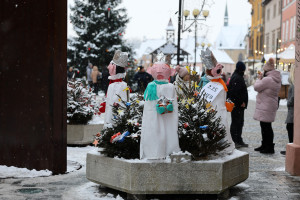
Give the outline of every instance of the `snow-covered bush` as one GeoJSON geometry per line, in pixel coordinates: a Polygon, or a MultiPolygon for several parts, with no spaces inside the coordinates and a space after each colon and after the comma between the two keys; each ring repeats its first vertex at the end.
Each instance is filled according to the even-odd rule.
{"type": "Polygon", "coordinates": [[[84,87],[80,79],[75,81],[68,81],[67,88],[67,116],[68,124],[87,124],[88,121],[91,120],[96,109],[96,102],[93,97],[93,95],[90,90],[84,87]]]}

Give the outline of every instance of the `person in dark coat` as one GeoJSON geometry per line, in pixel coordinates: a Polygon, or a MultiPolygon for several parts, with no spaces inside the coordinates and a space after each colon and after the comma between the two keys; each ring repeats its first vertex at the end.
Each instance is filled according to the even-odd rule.
{"type": "Polygon", "coordinates": [[[142,93],[144,93],[144,92],[147,87],[148,83],[152,81],[152,79],[153,79],[151,75],[145,71],[144,67],[141,66],[140,65],[139,70],[134,76],[134,82],[135,80],[138,84],[138,91],[142,93]]]}
{"type": "Polygon", "coordinates": [[[75,72],[73,71],[73,67],[69,67],[69,69],[67,73],[67,80],[71,80],[70,81],[74,79],[75,77],[75,72]]]}
{"type": "Polygon", "coordinates": [[[233,109],[231,113],[232,122],[231,123],[230,130],[232,138],[235,144],[236,148],[243,147],[248,147],[248,144],[245,144],[242,138],[242,131],[244,123],[244,111],[247,107],[248,103],[248,94],[246,85],[243,77],[246,68],[244,63],[239,61],[236,65],[236,69],[231,77],[230,81],[229,81],[227,97],[229,99],[235,104],[233,109]]]}
{"type": "MultiPolygon", "coordinates": [[[[287,117],[285,123],[286,123],[286,127],[288,134],[289,143],[293,143],[294,125],[294,66],[293,66],[290,71],[290,75],[289,79],[290,85],[288,90],[287,107],[288,108],[287,117]]],[[[286,151],[281,151],[280,153],[284,155],[286,154],[286,151]]]]}

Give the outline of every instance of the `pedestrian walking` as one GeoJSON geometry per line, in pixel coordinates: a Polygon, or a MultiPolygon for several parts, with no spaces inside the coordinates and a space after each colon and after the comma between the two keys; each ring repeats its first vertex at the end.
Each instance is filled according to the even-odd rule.
{"type": "Polygon", "coordinates": [[[69,67],[67,74],[67,78],[69,82],[70,81],[74,79],[75,78],[75,74],[73,70],[73,67],[69,67]]]}
{"type": "Polygon", "coordinates": [[[152,77],[150,74],[146,72],[143,66],[140,66],[138,71],[134,76],[134,82],[135,80],[138,84],[138,90],[140,93],[144,93],[145,90],[149,82],[151,82],[153,78],[152,77]]]}
{"type": "Polygon", "coordinates": [[[98,68],[97,66],[93,66],[93,70],[91,74],[92,82],[93,82],[94,92],[97,96],[98,95],[99,87],[98,81],[97,77],[101,75],[99,71],[98,72],[98,68]]]}
{"type": "Polygon", "coordinates": [[[227,98],[231,100],[234,104],[235,105],[231,113],[231,121],[230,132],[233,140],[235,144],[236,148],[243,147],[248,147],[248,144],[244,143],[243,139],[242,138],[242,131],[244,123],[244,111],[247,107],[248,103],[248,94],[246,85],[243,77],[246,67],[244,63],[239,61],[236,65],[236,68],[231,78],[229,83],[228,88],[227,98]]]}
{"type": "Polygon", "coordinates": [[[91,88],[93,87],[93,83],[92,79],[91,74],[93,70],[93,66],[92,63],[89,63],[87,67],[86,66],[86,71],[88,83],[91,88]]]}
{"type": "MultiPolygon", "coordinates": [[[[294,66],[292,66],[290,72],[289,82],[290,84],[288,91],[287,106],[288,109],[287,116],[285,123],[286,123],[286,127],[288,134],[289,143],[293,143],[294,125],[294,70],[295,70],[294,66]]],[[[285,155],[286,151],[281,151],[280,153],[284,155],[285,155]]]]}
{"type": "Polygon", "coordinates": [[[262,143],[260,147],[256,148],[255,147],[255,151],[260,151],[260,153],[274,153],[274,142],[273,144],[274,135],[271,122],[274,122],[276,114],[278,107],[278,94],[280,90],[281,86],[281,76],[279,71],[274,69],[274,59],[270,58],[263,68],[264,72],[263,74],[261,73],[258,74],[258,79],[254,85],[254,90],[258,92],[256,99],[256,107],[253,119],[260,121],[262,139],[262,143]]]}

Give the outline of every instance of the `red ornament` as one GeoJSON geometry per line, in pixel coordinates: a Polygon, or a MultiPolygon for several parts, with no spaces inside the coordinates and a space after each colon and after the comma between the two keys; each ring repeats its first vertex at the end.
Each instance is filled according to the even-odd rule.
{"type": "Polygon", "coordinates": [[[187,122],[183,124],[183,126],[185,129],[189,127],[189,123],[187,122]]]}
{"type": "Polygon", "coordinates": [[[108,11],[112,10],[110,9],[112,8],[108,8],[108,11]]]}
{"type": "Polygon", "coordinates": [[[83,18],[83,16],[80,16],[80,18],[83,18]]]}
{"type": "Polygon", "coordinates": [[[92,48],[88,47],[88,51],[92,50],[90,49],[92,48]]]}
{"type": "Polygon", "coordinates": [[[122,33],[119,33],[120,36],[122,36],[122,33]]]}
{"type": "Polygon", "coordinates": [[[139,123],[136,123],[136,126],[139,126],[139,123]]]}
{"type": "Polygon", "coordinates": [[[77,73],[79,74],[80,72],[78,69],[77,73]]]}

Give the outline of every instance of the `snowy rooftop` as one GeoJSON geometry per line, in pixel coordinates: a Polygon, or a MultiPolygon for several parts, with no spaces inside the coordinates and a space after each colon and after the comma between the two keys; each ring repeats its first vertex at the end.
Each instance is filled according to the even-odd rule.
{"type": "Polygon", "coordinates": [[[245,45],[244,40],[247,33],[248,29],[246,25],[234,25],[230,26],[223,26],[216,40],[215,44],[216,48],[221,49],[245,49],[245,45]]]}

